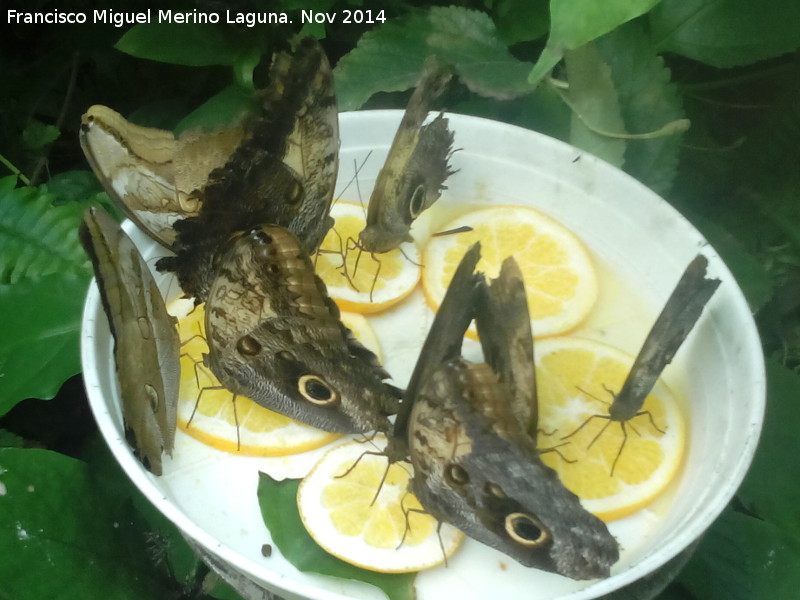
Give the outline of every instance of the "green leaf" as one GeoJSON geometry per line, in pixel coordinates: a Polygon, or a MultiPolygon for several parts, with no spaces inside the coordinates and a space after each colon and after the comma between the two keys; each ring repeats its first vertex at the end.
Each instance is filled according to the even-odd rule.
{"type": "Polygon", "coordinates": [[[23,131],[22,136],[22,142],[24,147],[31,150],[39,149],[49,144],[57,139],[61,133],[57,127],[43,123],[33,118],[27,125],[23,131]]]}
{"type": "MultiPolygon", "coordinates": [[[[728,509],[712,526],[703,538],[697,553],[679,577],[680,583],[702,600],[742,600],[795,598],[800,587],[800,543],[775,525],[728,509]]],[[[783,463],[788,458],[784,454],[783,463]]]]}
{"type": "Polygon", "coordinates": [[[611,31],[617,27],[651,10],[661,0],[606,0],[602,2],[596,2],[589,0],[550,0],[551,29],[546,48],[531,72],[528,79],[531,84],[536,85],[551,71],[567,50],[573,50],[611,31]]]}
{"type": "Polygon", "coordinates": [[[665,0],[649,15],[653,39],[660,51],[670,51],[718,67],[728,67],[747,64],[788,53],[800,47],[800,4],[795,0],[771,0],[767,2],[754,2],[750,0],[665,0]]]}
{"type": "MultiPolygon", "coordinates": [[[[663,59],[656,55],[655,48],[637,21],[622,26],[597,40],[597,48],[611,69],[611,75],[619,100],[626,129],[633,134],[647,134],[685,117],[677,87],[670,79],[670,70],[664,67],[663,59]]],[[[625,170],[657,192],[663,193],[669,190],[676,174],[682,135],[682,131],[645,139],[628,140],[625,156],[625,170]]]]}
{"type": "Polygon", "coordinates": [[[772,361],[767,361],[768,404],[764,426],[757,451],[752,466],[737,495],[746,507],[758,516],[776,526],[788,535],[800,541],[800,463],[787,459],[787,449],[797,447],[797,433],[800,429],[800,375],[772,361]]]}
{"type": "Polygon", "coordinates": [[[549,8],[547,0],[500,0],[493,5],[494,19],[501,37],[509,44],[530,41],[538,39],[546,34],[549,28],[549,8]]]}
{"type": "Polygon", "coordinates": [[[243,115],[254,110],[256,106],[256,99],[254,95],[245,93],[239,86],[231,85],[219,92],[189,114],[179,122],[175,129],[176,135],[190,129],[199,128],[210,130],[232,124],[240,120],[243,115]]]}
{"type": "Polygon", "coordinates": [[[359,108],[375,93],[406,90],[416,84],[427,56],[435,54],[453,65],[461,81],[472,91],[478,94],[498,99],[510,99],[533,91],[524,80],[531,64],[519,61],[510,54],[490,18],[483,12],[452,6],[448,7],[434,7],[406,18],[389,22],[364,34],[355,49],[340,59],[334,70],[340,110],[353,110],[359,108]]]}
{"type": "Polygon", "coordinates": [[[742,290],[752,311],[755,312],[761,308],[769,301],[773,294],[773,285],[772,280],[761,259],[755,256],[744,247],[740,238],[736,233],[721,225],[718,220],[695,216],[692,219],[693,224],[698,227],[724,261],[731,271],[742,290]]]}
{"type": "Polygon", "coordinates": [[[146,537],[128,503],[110,502],[105,484],[93,479],[89,467],[81,461],[45,450],[6,448],[0,450],[0,541],[0,597],[18,600],[39,600],[43,598],[57,598],[61,600],[85,600],[89,598],[116,600],[165,599],[169,597],[161,575],[150,561],[146,537]]]}
{"type": "Polygon", "coordinates": [[[56,205],[71,202],[94,202],[98,200],[98,195],[103,193],[103,189],[97,178],[91,171],[80,170],[62,172],[55,175],[47,182],[47,190],[55,196],[52,204],[56,205]]]}
{"type": "Polygon", "coordinates": [[[3,334],[0,338],[0,415],[4,414],[20,401],[30,397],[50,399],[56,394],[64,381],[80,371],[79,338],[82,311],[89,275],[72,272],[65,272],[24,279],[13,284],[0,284],[0,314],[14,317],[5,319],[3,334]]]}
{"type": "Polygon", "coordinates": [[[0,446],[5,448],[9,447],[22,448],[24,445],[24,439],[13,433],[7,430],[0,428],[0,446]]]}
{"type": "Polygon", "coordinates": [[[264,521],[272,536],[273,541],[285,558],[301,571],[318,573],[335,577],[358,580],[378,587],[386,593],[390,600],[411,600],[415,599],[414,584],[416,573],[400,574],[385,574],[360,569],[342,561],[329,554],[317,545],[307,532],[300,518],[297,506],[297,492],[299,480],[276,481],[264,473],[260,473],[258,492],[259,503],[264,521]]]}
{"type": "Polygon", "coordinates": [[[235,65],[243,53],[248,53],[249,49],[233,36],[225,34],[225,29],[211,24],[195,24],[153,23],[151,24],[138,24],[127,31],[114,47],[119,50],[135,57],[168,63],[188,66],[235,65]]]}
{"type": "Polygon", "coordinates": [[[566,52],[565,61],[569,83],[569,90],[564,95],[573,111],[571,124],[570,143],[599,157],[616,166],[623,165],[626,141],[606,133],[625,134],[625,127],[621,114],[618,97],[611,78],[610,68],[603,60],[594,44],[587,44],[580,48],[566,52]]]}
{"type": "Polygon", "coordinates": [[[44,275],[49,273],[80,272],[88,275],[91,271],[88,261],[79,243],[77,234],[78,226],[84,207],[76,203],[53,207],[54,196],[46,191],[46,186],[16,188],[16,177],[0,178],[0,284],[16,282],[25,277],[44,275]]]}

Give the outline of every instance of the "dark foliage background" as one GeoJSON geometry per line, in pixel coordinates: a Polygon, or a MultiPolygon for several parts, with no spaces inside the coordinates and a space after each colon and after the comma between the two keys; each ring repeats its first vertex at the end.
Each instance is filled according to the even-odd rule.
{"type": "MultiPolygon", "coordinates": [[[[196,0],[169,7],[206,12],[321,11],[370,10],[385,23],[306,25],[302,32],[320,38],[334,65],[341,108],[403,107],[425,56],[435,51],[457,66],[460,82],[447,96],[448,109],[510,122],[561,138],[617,164],[664,196],[696,224],[722,255],[748,297],[762,335],[769,379],[767,422],[754,465],[734,501],[705,536],[692,560],[659,598],[674,600],[796,598],[800,583],[800,464],[796,460],[800,422],[800,171],[798,167],[800,140],[800,5],[793,0],[609,0],[600,4],[569,0],[474,0],[457,6],[421,0],[280,0],[273,2],[196,0]]],[[[213,26],[21,25],[5,27],[0,42],[0,313],[4,318],[0,355],[0,598],[235,598],[206,569],[171,526],[132,487],[100,441],[83,393],[78,355],[79,318],[91,270],[77,242],[76,227],[85,206],[108,201],[85,162],[76,139],[81,115],[90,104],[107,104],[139,124],[178,129],[213,124],[238,111],[262,77],[272,51],[301,29],[300,24],[247,26],[223,23],[213,26]]],[[[4,3],[4,11],[83,11],[104,8],[90,2],[33,1],[4,3]]],[[[145,10],[147,3],[117,0],[113,11],[145,10]]]]}

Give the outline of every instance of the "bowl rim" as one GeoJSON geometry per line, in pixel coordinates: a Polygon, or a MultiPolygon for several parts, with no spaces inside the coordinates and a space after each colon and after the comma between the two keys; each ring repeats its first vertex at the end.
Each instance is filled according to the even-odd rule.
{"type": "MultiPolygon", "coordinates": [[[[89,403],[103,437],[120,465],[141,492],[169,519],[194,541],[249,577],[254,577],[274,587],[277,593],[324,600],[344,600],[347,596],[288,578],[252,561],[219,541],[191,519],[160,490],[157,483],[158,478],[147,472],[133,455],[119,427],[119,418],[113,415],[102,394],[101,372],[98,368],[95,333],[97,318],[106,319],[94,278],[89,287],[82,316],[81,337],[81,360],[89,403]]],[[[717,271],[734,284],[729,292],[740,311],[745,310],[749,318],[736,324],[747,348],[758,348],[760,359],[749,364],[755,376],[752,382],[752,402],[749,407],[750,427],[736,462],[725,479],[726,485],[718,487],[711,496],[711,500],[681,532],[667,543],[633,563],[624,571],[593,583],[585,588],[559,596],[559,600],[574,600],[594,598],[628,585],[662,566],[699,538],[725,508],[744,478],[753,458],[761,431],[766,404],[766,374],[760,339],[744,295],[724,262],[717,257],[717,271]]],[[[601,171],[610,169],[629,180],[625,183],[639,189],[638,193],[662,204],[661,209],[684,222],[702,238],[701,234],[669,203],[636,179],[603,161],[564,142],[534,131],[499,121],[454,113],[444,113],[453,122],[456,133],[463,127],[492,128],[492,136],[526,136],[540,146],[559,152],[579,153],[596,164],[601,171]]],[[[369,128],[377,124],[385,127],[388,120],[399,122],[403,110],[372,110],[340,112],[340,128],[369,128]]],[[[123,226],[127,233],[137,228],[132,222],[126,221],[123,226]]]]}

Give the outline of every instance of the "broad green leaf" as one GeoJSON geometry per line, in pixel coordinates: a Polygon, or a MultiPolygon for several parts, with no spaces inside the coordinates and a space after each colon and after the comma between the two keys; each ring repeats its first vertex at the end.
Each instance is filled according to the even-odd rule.
{"type": "Polygon", "coordinates": [[[226,31],[221,27],[213,24],[201,24],[152,23],[136,25],[127,31],[117,43],[114,48],[136,57],[168,63],[189,66],[235,65],[243,53],[248,53],[249,49],[243,42],[232,35],[226,35],[226,31]]]}
{"type": "Polygon", "coordinates": [[[752,466],[737,495],[748,509],[761,518],[769,522],[796,539],[800,539],[800,463],[787,457],[797,447],[797,433],[800,429],[800,375],[772,361],[767,361],[768,403],[764,426],[757,451],[752,466]],[[779,487],[774,484],[780,482],[779,487]]]}
{"type": "Polygon", "coordinates": [[[235,123],[245,114],[255,109],[256,105],[256,99],[254,95],[245,93],[238,86],[232,85],[227,87],[212,97],[181,120],[175,128],[175,133],[179,134],[187,130],[198,128],[210,130],[235,123]]]}
{"type": "Polygon", "coordinates": [[[755,2],[751,0],[665,0],[649,15],[653,40],[660,51],[670,51],[718,67],[727,67],[748,64],[790,52],[800,47],[800,4],[795,0],[770,0],[766,2],[755,2]]]}
{"type": "Polygon", "coordinates": [[[374,93],[406,90],[416,84],[426,57],[434,53],[453,65],[460,80],[471,90],[480,95],[500,99],[509,99],[532,91],[525,79],[531,64],[519,61],[510,54],[490,18],[483,12],[452,6],[431,8],[403,19],[391,21],[364,34],[355,49],[341,58],[334,70],[340,111],[359,109],[374,93]]]}
{"type": "Polygon", "coordinates": [[[0,597],[18,600],[40,600],[45,597],[63,600],[85,600],[92,597],[113,600],[166,599],[170,597],[162,576],[151,562],[146,537],[130,508],[130,503],[120,503],[108,500],[106,483],[92,478],[89,466],[81,461],[45,450],[6,448],[0,450],[0,550],[4,559],[0,563],[0,597]]]}
{"type": "Polygon", "coordinates": [[[621,135],[625,133],[625,125],[622,119],[618,96],[613,83],[609,66],[603,59],[594,44],[587,44],[580,48],[566,52],[565,57],[566,70],[569,82],[569,90],[563,94],[573,112],[571,124],[570,143],[599,157],[616,166],[623,165],[626,142],[612,134],[621,135]]]}
{"type": "MultiPolygon", "coordinates": [[[[670,80],[670,70],[664,67],[662,58],[656,55],[654,47],[638,22],[633,22],[622,26],[597,40],[598,50],[610,67],[615,89],[618,95],[622,114],[627,131],[636,135],[644,135],[656,132],[665,126],[685,118],[677,88],[670,80]]],[[[677,169],[682,134],[680,130],[673,133],[659,135],[645,139],[628,139],[625,155],[625,170],[657,192],[664,193],[670,188],[677,169]]]]}
{"type": "Polygon", "coordinates": [[[611,31],[617,27],[651,10],[661,0],[607,0],[600,2],[589,0],[550,0],[551,28],[546,48],[529,76],[529,83],[536,85],[549,73],[567,50],[573,50],[611,31]]]}
{"type": "MultiPolygon", "coordinates": [[[[800,587],[800,542],[776,525],[728,509],[711,527],[701,542],[698,551],[679,577],[679,581],[696,596],[705,600],[731,600],[782,599],[795,598],[800,587]]],[[[782,462],[790,459],[784,455],[782,462]]],[[[774,486],[769,486],[776,494],[774,486]]]]}
{"type": "Polygon", "coordinates": [[[358,580],[378,587],[386,593],[390,600],[415,600],[414,581],[417,573],[399,574],[386,574],[369,571],[355,567],[334,557],[318,546],[307,532],[300,518],[297,506],[297,491],[300,480],[286,480],[279,482],[261,472],[258,489],[258,499],[264,521],[272,536],[273,541],[285,558],[301,571],[317,573],[341,578],[358,580]]]}
{"type": "Polygon", "coordinates": [[[76,202],[54,207],[52,203],[55,197],[46,191],[46,186],[16,188],[16,177],[0,178],[0,284],[16,282],[25,277],[44,275],[49,273],[80,272],[88,275],[91,271],[88,261],[78,241],[78,226],[84,207],[76,202]]]}
{"type": "Polygon", "coordinates": [[[493,7],[494,19],[501,37],[509,44],[536,40],[548,33],[549,25],[549,11],[548,0],[498,0],[493,7]]]}
{"type": "Polygon", "coordinates": [[[0,338],[0,415],[4,414],[20,401],[30,397],[49,399],[56,394],[64,381],[80,371],[79,338],[82,311],[89,278],[88,273],[64,272],[27,278],[12,284],[0,284],[0,314],[14,317],[5,319],[3,334],[0,338]]]}
{"type": "Polygon", "coordinates": [[[24,147],[28,149],[39,149],[49,144],[57,139],[61,133],[57,127],[43,123],[33,118],[27,125],[23,131],[22,140],[24,147]]]}

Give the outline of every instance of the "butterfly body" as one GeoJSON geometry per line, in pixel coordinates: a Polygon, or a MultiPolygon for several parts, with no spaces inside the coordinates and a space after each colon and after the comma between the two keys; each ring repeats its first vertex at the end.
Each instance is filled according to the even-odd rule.
{"type": "Polygon", "coordinates": [[[431,206],[440,196],[447,178],[453,173],[448,163],[453,151],[453,134],[448,127],[448,120],[440,114],[429,124],[423,125],[431,103],[443,93],[452,76],[450,69],[435,57],[427,62],[421,78],[408,104],[384,165],[379,174],[369,201],[366,226],[359,236],[360,246],[366,251],[380,253],[394,249],[401,243],[412,239],[409,233],[411,225],[420,213],[431,206]]]}
{"type": "Polygon", "coordinates": [[[670,363],[699,318],[705,306],[720,284],[720,280],[706,277],[708,259],[699,253],[687,267],[647,336],[630,372],[619,393],[614,395],[614,400],[609,409],[610,420],[623,422],[629,420],[638,414],[645,400],[666,366],[670,363]]]}
{"type": "MultiPolygon", "coordinates": [[[[505,260],[498,279],[489,284],[482,275],[474,272],[481,252],[477,244],[468,251],[457,268],[425,342],[395,425],[395,435],[404,437],[414,470],[413,489],[426,511],[464,531],[469,536],[503,552],[527,566],[540,568],[580,580],[606,576],[620,554],[616,542],[604,524],[582,507],[577,497],[565,488],[554,471],[542,463],[530,431],[535,431],[536,400],[532,340],[522,277],[513,259],[505,260]],[[477,317],[486,362],[473,363],[461,358],[462,338],[473,317],[477,317]]],[[[390,459],[402,455],[402,443],[396,442],[389,447],[390,459]]]]}
{"type": "Polygon", "coordinates": [[[618,560],[618,548],[603,523],[582,508],[577,497],[565,489],[555,471],[544,465],[537,454],[534,441],[517,425],[509,409],[508,392],[499,382],[493,370],[485,363],[473,363],[457,358],[446,362],[433,373],[421,390],[412,412],[410,431],[412,463],[414,467],[413,490],[426,510],[438,518],[454,525],[478,541],[500,550],[526,566],[553,571],[577,580],[608,576],[609,567],[618,560]]]}
{"type": "Polygon", "coordinates": [[[84,217],[80,232],[81,242],[92,260],[100,293],[114,339],[114,353],[127,438],[136,453],[148,469],[159,476],[162,471],[162,451],[171,454],[175,435],[180,367],[179,360],[180,345],[174,318],[168,314],[159,290],[146,264],[136,248],[117,223],[100,209],[90,209],[84,217]]]}
{"type": "Polygon", "coordinates": [[[313,265],[296,237],[286,229],[276,226],[263,226],[235,236],[216,260],[217,274],[211,286],[206,306],[206,329],[210,351],[209,362],[211,369],[224,385],[236,394],[246,395],[262,405],[324,430],[345,432],[388,431],[388,415],[396,411],[396,395],[382,380],[388,376],[372,353],[356,341],[340,320],[338,308],[327,295],[324,284],[313,272],[313,265]]]}

